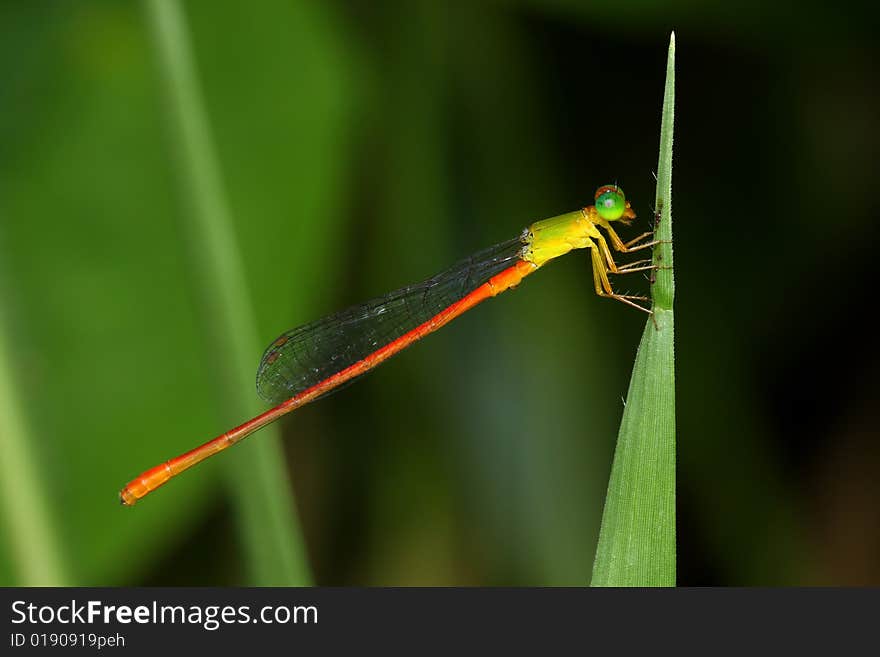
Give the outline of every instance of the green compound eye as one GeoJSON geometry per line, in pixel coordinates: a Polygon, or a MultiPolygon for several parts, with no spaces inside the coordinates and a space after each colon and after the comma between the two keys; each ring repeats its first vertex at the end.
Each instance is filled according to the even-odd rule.
{"type": "Polygon", "coordinates": [[[606,185],[597,189],[595,196],[595,207],[600,217],[608,221],[614,221],[620,219],[626,210],[626,201],[623,191],[616,185],[606,185]]]}

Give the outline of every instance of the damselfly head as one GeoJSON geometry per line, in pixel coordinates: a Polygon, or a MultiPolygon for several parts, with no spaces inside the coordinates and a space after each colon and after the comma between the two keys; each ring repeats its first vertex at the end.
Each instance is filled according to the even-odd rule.
{"type": "Polygon", "coordinates": [[[608,221],[615,221],[619,220],[623,223],[629,225],[637,216],[626,199],[623,191],[617,184],[612,185],[605,185],[598,188],[595,194],[595,208],[600,217],[608,221]]]}

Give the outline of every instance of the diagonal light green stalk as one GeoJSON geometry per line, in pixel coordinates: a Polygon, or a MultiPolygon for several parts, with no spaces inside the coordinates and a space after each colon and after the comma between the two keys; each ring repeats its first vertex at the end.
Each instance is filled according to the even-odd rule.
{"type": "Polygon", "coordinates": [[[47,501],[40,475],[40,469],[31,446],[33,439],[27,430],[18,398],[8,350],[7,327],[0,316],[0,500],[1,516],[5,519],[6,529],[3,533],[17,576],[16,584],[23,586],[63,586],[69,584],[62,562],[59,532],[47,501]]]}
{"type": "MultiPolygon", "coordinates": [[[[146,7],[166,89],[182,185],[190,207],[183,220],[191,248],[193,284],[201,304],[203,327],[210,353],[215,354],[213,374],[219,389],[219,400],[229,421],[242,420],[259,412],[255,394],[248,392],[254,373],[253,357],[258,341],[240,254],[201,97],[185,19],[177,0],[146,0],[146,7]]],[[[227,460],[227,473],[235,495],[241,534],[253,585],[308,585],[311,580],[277,430],[267,427],[256,437],[237,447],[234,460],[227,460]]]]}
{"type": "Polygon", "coordinates": [[[612,467],[591,582],[593,586],[674,586],[676,582],[675,447],[674,329],[673,314],[674,287],[672,238],[671,193],[674,93],[675,33],[670,38],[661,126],[660,147],[655,206],[661,217],[654,237],[661,241],[654,249],[653,263],[658,267],[652,287],[653,315],[646,324],[636,358],[612,467]]]}

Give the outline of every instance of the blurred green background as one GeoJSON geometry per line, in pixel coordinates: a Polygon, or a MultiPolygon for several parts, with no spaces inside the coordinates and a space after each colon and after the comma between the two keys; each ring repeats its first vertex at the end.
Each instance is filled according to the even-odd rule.
{"type": "MultiPolygon", "coordinates": [[[[616,2],[278,2],[187,2],[184,7],[259,340],[251,345],[254,372],[263,348],[282,330],[436,273],[471,252],[514,235],[530,222],[586,205],[598,184],[619,181],[641,217],[630,233],[643,231],[651,215],[666,50],[670,28],[677,34],[677,108],[673,190],[676,245],[679,583],[684,584],[880,584],[880,362],[874,330],[877,167],[880,133],[876,35],[867,5],[803,3],[794,15],[766,3],[616,2]]],[[[131,510],[118,506],[116,490],[138,472],[230,428],[210,372],[225,356],[211,348],[191,264],[198,251],[181,226],[188,211],[153,38],[140,3],[4,2],[0,8],[0,332],[1,583],[232,585],[252,582],[227,476],[244,444],[186,474],[131,510]]],[[[329,585],[461,584],[578,585],[588,583],[617,429],[643,316],[593,295],[589,259],[577,253],[551,265],[516,290],[473,311],[350,388],[283,419],[284,451],[314,582],[329,585]]],[[[256,395],[248,377],[239,394],[256,395]]]]}

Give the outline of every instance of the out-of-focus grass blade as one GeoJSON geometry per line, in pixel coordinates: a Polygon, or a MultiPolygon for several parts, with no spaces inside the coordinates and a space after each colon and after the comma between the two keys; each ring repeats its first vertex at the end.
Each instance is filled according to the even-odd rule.
{"type": "MultiPolygon", "coordinates": [[[[219,396],[224,408],[236,417],[246,418],[259,412],[255,396],[243,394],[242,382],[253,378],[252,354],[258,341],[238,246],[201,97],[184,18],[177,0],[148,0],[146,6],[167,92],[181,178],[189,207],[184,215],[186,232],[191,245],[193,284],[201,304],[205,333],[211,352],[223,356],[214,360],[219,396]]],[[[235,462],[228,464],[229,479],[235,493],[241,531],[252,583],[259,585],[304,585],[311,582],[305,553],[294,511],[294,505],[277,431],[270,427],[263,430],[258,438],[236,448],[235,462]]]]}
{"type": "Polygon", "coordinates": [[[61,560],[62,546],[40,477],[40,467],[34,457],[30,436],[26,428],[15,388],[4,320],[0,315],[0,510],[7,529],[3,532],[16,572],[16,584],[24,586],[62,586],[68,584],[61,560]]]}
{"type": "Polygon", "coordinates": [[[654,248],[654,264],[658,266],[652,288],[654,315],[647,321],[636,358],[611,473],[591,583],[595,586],[674,586],[676,581],[675,506],[675,401],[673,340],[674,336],[673,306],[674,292],[671,202],[672,147],[673,137],[675,37],[673,32],[670,40],[661,127],[660,148],[655,206],[660,218],[655,237],[662,242],[654,248]]]}

